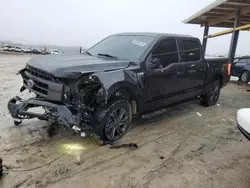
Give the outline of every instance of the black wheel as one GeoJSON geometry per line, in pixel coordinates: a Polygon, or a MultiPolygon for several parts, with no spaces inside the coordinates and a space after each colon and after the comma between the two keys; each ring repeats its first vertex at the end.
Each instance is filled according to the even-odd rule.
{"type": "Polygon", "coordinates": [[[123,99],[116,99],[111,102],[104,107],[102,108],[97,109],[95,113],[93,115],[93,119],[91,123],[93,127],[95,127],[96,132],[100,138],[100,139],[104,141],[113,142],[123,137],[126,133],[129,127],[131,121],[132,115],[131,105],[130,104],[127,100],[123,99]]]}
{"type": "Polygon", "coordinates": [[[240,80],[243,82],[248,83],[249,81],[249,72],[247,71],[243,71],[240,77],[240,80]]]}
{"type": "Polygon", "coordinates": [[[17,126],[21,124],[23,122],[20,120],[14,120],[14,124],[17,126]]]}
{"type": "Polygon", "coordinates": [[[220,82],[219,80],[215,80],[207,92],[208,93],[205,93],[202,97],[201,104],[205,106],[211,106],[216,104],[219,98],[220,94],[220,82]]]}

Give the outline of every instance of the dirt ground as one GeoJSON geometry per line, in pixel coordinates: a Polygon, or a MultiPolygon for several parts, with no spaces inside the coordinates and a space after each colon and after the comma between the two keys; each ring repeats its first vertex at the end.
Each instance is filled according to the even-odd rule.
{"type": "Polygon", "coordinates": [[[13,121],[9,114],[6,106],[8,99],[17,94],[22,84],[20,77],[15,74],[17,70],[23,67],[30,56],[0,55],[0,71],[1,75],[0,96],[0,155],[4,163],[4,175],[0,182],[0,187],[7,188],[21,187],[56,188],[67,188],[71,187],[78,188],[98,188],[102,187],[115,188],[119,187],[128,188],[136,187],[163,188],[226,188],[231,187],[250,188],[250,143],[240,133],[236,127],[235,115],[238,109],[244,107],[249,107],[250,94],[245,87],[231,83],[222,89],[221,96],[216,106],[205,108],[199,105],[198,100],[170,108],[165,112],[149,120],[136,120],[126,136],[119,143],[136,143],[140,148],[132,150],[128,148],[112,149],[107,146],[99,147],[89,139],[80,138],[61,129],[58,135],[52,138],[47,137],[46,130],[49,123],[37,120],[24,121],[20,126],[14,126],[13,121]]]}

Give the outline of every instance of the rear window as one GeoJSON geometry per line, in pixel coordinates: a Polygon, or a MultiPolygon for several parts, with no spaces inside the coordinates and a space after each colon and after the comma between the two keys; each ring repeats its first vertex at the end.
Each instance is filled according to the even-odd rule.
{"type": "Polygon", "coordinates": [[[199,61],[201,58],[201,47],[198,41],[185,39],[183,40],[178,40],[178,44],[180,49],[180,53],[182,62],[197,61],[199,61]]]}

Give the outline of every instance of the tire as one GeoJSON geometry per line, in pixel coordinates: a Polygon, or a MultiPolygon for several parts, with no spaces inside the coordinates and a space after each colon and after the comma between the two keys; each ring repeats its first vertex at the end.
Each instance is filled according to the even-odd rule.
{"type": "Polygon", "coordinates": [[[249,82],[250,74],[249,76],[249,71],[243,71],[240,77],[240,80],[243,82],[248,83],[249,82]]]}
{"type": "Polygon", "coordinates": [[[91,123],[92,127],[94,127],[96,133],[102,141],[108,142],[112,142],[116,141],[120,139],[126,134],[132,119],[132,112],[130,103],[127,100],[123,99],[115,99],[111,101],[107,104],[107,105],[101,108],[95,110],[95,111],[92,117],[91,123]]]}
{"type": "Polygon", "coordinates": [[[216,104],[219,98],[220,94],[220,90],[221,86],[220,87],[220,82],[219,80],[215,80],[212,84],[207,93],[205,93],[202,97],[201,104],[204,106],[211,106],[216,104]]]}

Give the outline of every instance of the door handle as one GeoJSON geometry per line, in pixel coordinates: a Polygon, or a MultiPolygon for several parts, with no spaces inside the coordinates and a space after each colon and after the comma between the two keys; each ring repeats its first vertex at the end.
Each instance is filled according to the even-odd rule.
{"type": "Polygon", "coordinates": [[[186,68],[186,70],[190,70],[195,68],[196,66],[196,64],[194,64],[190,65],[190,66],[186,68]]]}
{"type": "Polygon", "coordinates": [[[205,69],[204,68],[200,68],[200,71],[204,71],[205,69]]]}
{"type": "Polygon", "coordinates": [[[180,70],[175,73],[178,75],[180,75],[185,73],[185,71],[182,71],[180,70]]]}

